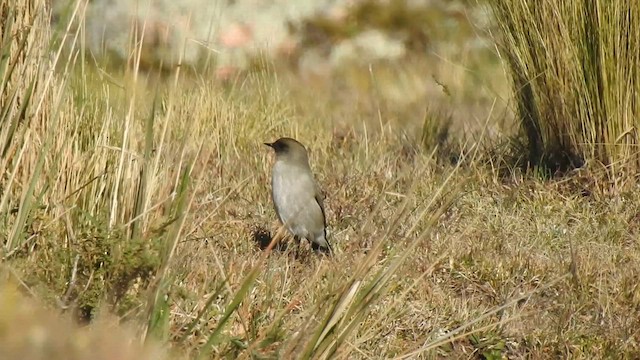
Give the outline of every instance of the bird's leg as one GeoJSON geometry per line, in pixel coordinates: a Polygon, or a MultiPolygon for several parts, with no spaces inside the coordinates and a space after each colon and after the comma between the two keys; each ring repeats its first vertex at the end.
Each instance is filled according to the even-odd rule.
{"type": "Polygon", "coordinates": [[[300,258],[301,244],[301,240],[299,236],[295,235],[294,236],[294,240],[297,244],[296,249],[295,258],[298,259],[300,258]]]}
{"type": "Polygon", "coordinates": [[[320,250],[320,246],[316,243],[312,241],[310,241],[311,247],[314,252],[318,252],[320,250]]]}
{"type": "Polygon", "coordinates": [[[323,247],[316,243],[312,241],[310,242],[311,244],[312,250],[317,253],[321,253],[325,255],[332,255],[332,253],[331,248],[329,248],[323,247]]]}

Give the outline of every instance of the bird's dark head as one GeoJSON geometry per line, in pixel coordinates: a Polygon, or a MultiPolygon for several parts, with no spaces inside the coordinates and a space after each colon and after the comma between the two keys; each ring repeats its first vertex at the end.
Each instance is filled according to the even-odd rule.
{"type": "Polygon", "coordinates": [[[275,152],[277,158],[303,161],[307,162],[307,151],[305,147],[301,143],[294,139],[285,137],[279,139],[272,143],[263,143],[272,148],[275,152]]]}

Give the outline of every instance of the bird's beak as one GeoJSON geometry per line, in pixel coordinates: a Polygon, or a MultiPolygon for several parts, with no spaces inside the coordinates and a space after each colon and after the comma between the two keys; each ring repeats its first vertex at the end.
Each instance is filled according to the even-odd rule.
{"type": "Polygon", "coordinates": [[[264,145],[271,147],[273,147],[273,143],[264,143],[264,145]]]}

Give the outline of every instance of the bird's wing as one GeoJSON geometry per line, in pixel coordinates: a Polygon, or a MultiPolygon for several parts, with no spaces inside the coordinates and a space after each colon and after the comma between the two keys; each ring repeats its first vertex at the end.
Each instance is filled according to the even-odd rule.
{"type": "Polygon", "coordinates": [[[321,210],[323,218],[323,225],[324,239],[328,248],[330,254],[333,254],[333,250],[327,238],[327,222],[325,210],[324,205],[324,200],[325,196],[322,190],[318,185],[316,182],[315,187],[315,199],[321,210]]]}
{"type": "Polygon", "coordinates": [[[316,182],[315,187],[315,199],[318,204],[320,208],[322,213],[324,226],[326,231],[326,215],[324,205],[324,200],[325,196],[318,184],[316,182]]]}

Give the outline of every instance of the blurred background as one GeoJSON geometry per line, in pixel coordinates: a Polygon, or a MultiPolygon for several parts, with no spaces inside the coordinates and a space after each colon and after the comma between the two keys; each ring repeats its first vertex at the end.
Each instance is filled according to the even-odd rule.
{"type": "Polygon", "coordinates": [[[298,95],[312,97],[311,105],[328,106],[350,120],[369,109],[368,118],[380,123],[380,108],[384,111],[383,122],[393,122],[399,130],[411,134],[422,128],[427,117],[438,117],[436,127],[446,132],[453,128],[459,136],[472,134],[487,125],[488,116],[494,118],[484,136],[512,129],[504,123],[510,118],[506,112],[509,87],[495,43],[491,11],[483,1],[453,0],[344,0],[290,1],[241,0],[233,1],[187,0],[183,1],[157,0],[151,1],[95,0],[74,9],[76,1],[54,0],[54,22],[64,29],[70,14],[77,10],[84,21],[72,24],[82,32],[80,42],[93,63],[113,69],[131,63],[134,51],[140,48],[140,69],[151,72],[172,70],[178,66],[203,78],[229,82],[246,73],[268,67],[280,74],[283,82],[298,95]]]}

